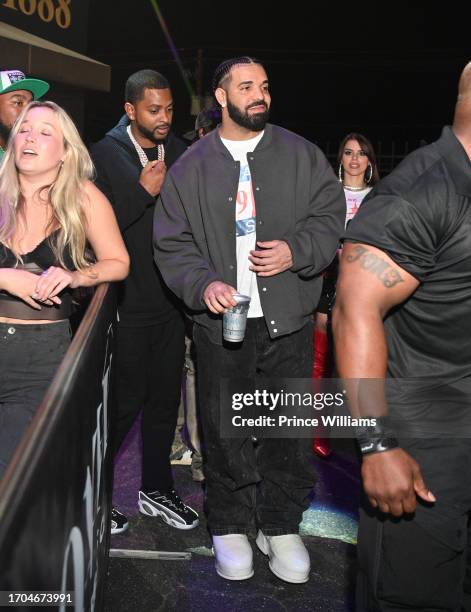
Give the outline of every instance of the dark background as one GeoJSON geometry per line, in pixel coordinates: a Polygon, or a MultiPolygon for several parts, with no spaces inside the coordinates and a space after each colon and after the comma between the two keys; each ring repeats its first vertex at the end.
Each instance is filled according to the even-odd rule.
{"type": "MultiPolygon", "coordinates": [[[[416,148],[421,141],[430,142],[438,137],[443,125],[451,122],[460,72],[471,56],[471,39],[465,3],[393,2],[352,2],[344,3],[243,1],[222,2],[210,1],[160,0],[158,4],[193,88],[196,89],[197,54],[202,49],[204,89],[208,91],[213,68],[223,59],[242,54],[254,55],[263,61],[270,78],[272,93],[272,121],[295,131],[320,145],[333,158],[342,135],[357,129],[370,137],[380,153],[383,172],[388,170],[409,150],[416,148]]],[[[195,120],[190,115],[191,100],[155,13],[149,0],[127,1],[91,0],[89,12],[88,55],[112,65],[112,90],[110,94],[88,93],[85,131],[88,142],[97,141],[117,120],[122,112],[124,82],[132,72],[147,67],[162,71],[171,81],[176,109],[173,129],[180,134],[191,128],[195,120]]]]}

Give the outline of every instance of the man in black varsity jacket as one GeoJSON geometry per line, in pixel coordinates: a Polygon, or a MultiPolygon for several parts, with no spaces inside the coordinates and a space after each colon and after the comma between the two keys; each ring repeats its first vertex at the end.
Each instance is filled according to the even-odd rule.
{"type": "Polygon", "coordinates": [[[269,558],[269,566],[275,575],[288,582],[301,583],[309,579],[310,560],[298,531],[303,511],[307,508],[314,481],[311,465],[309,439],[247,435],[243,438],[223,435],[220,429],[220,419],[232,411],[219,383],[239,377],[255,381],[259,375],[279,380],[289,378],[310,380],[312,365],[312,333],[311,316],[319,299],[322,283],[320,274],[334,258],[345,216],[345,201],[342,189],[323,153],[313,144],[280,127],[267,123],[270,104],[268,77],[262,65],[251,57],[240,57],[223,62],[214,73],[213,89],[222,111],[222,125],[190,148],[169,171],[155,210],[154,239],[156,260],[169,287],[193,310],[194,338],[197,350],[199,396],[205,399],[201,417],[205,456],[206,504],[218,575],[230,580],[243,580],[253,576],[253,552],[248,536],[254,527],[258,530],[257,545],[269,558]],[[235,290],[251,297],[245,340],[233,346],[223,344],[222,313],[234,304],[235,290]]]}
{"type": "MultiPolygon", "coordinates": [[[[141,70],[130,76],[125,87],[125,115],[111,131],[90,150],[97,170],[97,184],[113,205],[131,260],[130,274],[119,288],[116,373],[116,421],[114,447],[117,452],[138,412],[142,407],[143,465],[138,504],[140,512],[152,516],[160,516],[167,524],[180,529],[190,529],[198,525],[197,513],[184,504],[174,490],[169,457],[177,419],[184,355],[184,325],[181,311],[174,296],[167,288],[153,259],[152,246],[152,229],[155,204],[167,170],[186,149],[185,144],[172,134],[173,99],[167,78],[152,70],[141,70]]],[[[128,527],[126,517],[113,508],[111,533],[120,533],[128,527]]]]}

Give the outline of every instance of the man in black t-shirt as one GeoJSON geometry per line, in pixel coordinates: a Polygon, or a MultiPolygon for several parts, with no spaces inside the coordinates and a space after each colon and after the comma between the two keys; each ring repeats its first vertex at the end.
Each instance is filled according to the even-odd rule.
{"type": "MultiPolygon", "coordinates": [[[[184,504],[174,490],[169,457],[177,419],[184,355],[184,326],[182,313],[175,297],[166,286],[153,259],[152,236],[154,207],[167,170],[187,148],[170,130],[173,116],[173,98],[167,78],[152,70],[141,70],[130,76],[125,89],[125,116],[102,140],[92,147],[91,154],[97,170],[96,183],[112,204],[131,259],[131,268],[128,278],[119,286],[118,303],[117,353],[115,363],[116,399],[114,448],[117,452],[141,407],[143,444],[142,479],[138,502],[140,512],[152,516],[160,516],[167,524],[180,529],[190,529],[198,525],[198,517],[195,511],[184,504]]],[[[113,508],[112,515],[112,533],[120,533],[128,527],[126,517],[113,508]]]]}
{"type": "Polygon", "coordinates": [[[357,588],[357,612],[389,612],[403,610],[471,610],[471,540],[467,532],[471,506],[471,439],[469,427],[471,368],[471,63],[462,73],[453,127],[445,127],[439,140],[412,153],[373,190],[350,225],[345,240],[333,319],[338,371],[344,379],[387,379],[389,397],[363,380],[348,381],[350,405],[353,416],[377,418],[376,426],[357,430],[363,458],[362,475],[366,499],[360,514],[358,546],[359,570],[357,588]],[[399,436],[390,427],[392,419],[401,425],[399,436]]]}

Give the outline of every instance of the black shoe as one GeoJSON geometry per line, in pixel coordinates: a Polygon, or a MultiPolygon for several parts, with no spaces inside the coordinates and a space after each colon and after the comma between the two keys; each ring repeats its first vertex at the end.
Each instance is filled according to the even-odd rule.
{"type": "Polygon", "coordinates": [[[121,533],[127,530],[128,526],[128,521],[126,516],[119,512],[116,508],[112,507],[111,512],[111,533],[112,535],[121,533]]]}
{"type": "Polygon", "coordinates": [[[144,514],[150,516],[159,516],[169,525],[179,529],[187,530],[197,527],[199,523],[198,514],[190,507],[183,502],[174,490],[172,490],[164,494],[158,491],[146,492],[139,490],[139,511],[144,514]]]}

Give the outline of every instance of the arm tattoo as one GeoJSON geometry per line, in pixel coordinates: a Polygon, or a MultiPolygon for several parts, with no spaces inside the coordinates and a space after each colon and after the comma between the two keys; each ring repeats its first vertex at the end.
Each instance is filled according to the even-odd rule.
{"type": "Polygon", "coordinates": [[[346,261],[350,264],[358,260],[362,268],[375,276],[381,281],[386,288],[391,288],[400,282],[404,282],[398,270],[392,267],[385,261],[375,254],[370,252],[366,247],[361,246],[357,246],[353,249],[355,253],[346,257],[346,261]]]}

